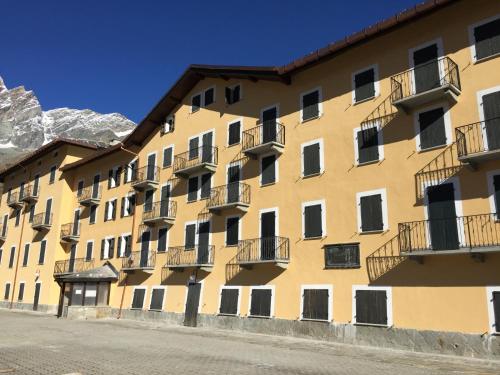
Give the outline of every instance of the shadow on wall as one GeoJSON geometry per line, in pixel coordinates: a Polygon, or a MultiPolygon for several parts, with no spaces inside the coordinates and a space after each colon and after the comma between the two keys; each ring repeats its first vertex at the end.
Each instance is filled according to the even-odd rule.
{"type": "MultiPolygon", "coordinates": [[[[226,285],[248,286],[257,285],[262,285],[267,284],[280,275],[286,270],[271,264],[259,264],[253,266],[249,269],[239,268],[238,272],[231,273],[230,278],[226,280],[226,285]]],[[[226,267],[232,267],[232,265],[226,265],[226,267]]]]}

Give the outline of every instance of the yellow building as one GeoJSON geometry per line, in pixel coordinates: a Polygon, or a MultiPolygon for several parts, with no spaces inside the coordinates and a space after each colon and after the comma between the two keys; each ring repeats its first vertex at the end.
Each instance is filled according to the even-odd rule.
{"type": "Polygon", "coordinates": [[[65,317],[122,317],[244,329],[259,332],[319,337],[336,341],[476,356],[499,355],[500,345],[494,335],[500,331],[500,226],[497,215],[500,195],[500,3],[488,0],[430,1],[384,21],[282,67],[239,67],[191,65],[126,140],[102,149],[59,140],[0,174],[5,186],[0,213],[3,222],[0,290],[4,288],[5,306],[32,308],[37,279],[43,284],[36,304],[65,317]],[[35,215],[47,211],[45,200],[54,196],[51,227],[30,219],[24,191],[35,183],[38,172],[40,191],[35,215]],[[29,245],[32,254],[46,240],[46,262],[42,267],[20,251],[29,245]],[[57,175],[52,187],[48,183],[52,164],[57,175]],[[23,281],[25,293],[17,298],[23,281]]]}

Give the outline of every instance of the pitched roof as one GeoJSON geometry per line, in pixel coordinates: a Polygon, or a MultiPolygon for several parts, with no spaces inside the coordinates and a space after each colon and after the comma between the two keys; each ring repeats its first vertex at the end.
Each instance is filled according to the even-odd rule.
{"type": "Polygon", "coordinates": [[[107,260],[102,266],[88,270],[79,272],[72,273],[65,275],[60,276],[58,279],[65,281],[77,282],[90,281],[116,281],[118,278],[118,272],[114,266],[107,260]]]}

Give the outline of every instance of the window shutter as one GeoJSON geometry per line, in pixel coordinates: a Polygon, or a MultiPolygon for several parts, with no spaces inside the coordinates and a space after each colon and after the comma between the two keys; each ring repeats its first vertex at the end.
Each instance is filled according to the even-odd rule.
{"type": "Polygon", "coordinates": [[[206,90],[204,94],[204,106],[207,106],[215,102],[214,94],[214,90],[215,89],[211,88],[207,90],[206,90]]]}
{"type": "Polygon", "coordinates": [[[241,124],[239,121],[234,123],[230,124],[229,129],[229,139],[228,144],[231,145],[238,144],[240,141],[240,128],[241,124]]]}
{"type": "Polygon", "coordinates": [[[492,299],[494,315],[495,323],[495,332],[500,332],[500,292],[496,291],[493,294],[492,299]]]}
{"type": "Polygon", "coordinates": [[[106,202],[105,204],[104,217],[104,221],[108,221],[108,214],[109,206],[109,202],[106,202]]]}
{"type": "Polygon", "coordinates": [[[475,44],[476,54],[476,59],[480,59],[500,53],[500,19],[498,19],[483,25],[479,26],[474,29],[475,44]]]}
{"type": "Polygon", "coordinates": [[[500,175],[496,175],[493,177],[494,191],[494,195],[495,207],[497,215],[500,214],[500,175]]]}
{"type": "Polygon", "coordinates": [[[370,231],[383,230],[382,200],[381,194],[377,194],[375,195],[360,197],[362,229],[361,227],[362,232],[370,231]]]}
{"type": "Polygon", "coordinates": [[[165,252],[166,250],[167,230],[168,232],[167,228],[160,228],[158,232],[158,247],[157,251],[160,252],[165,252]]]}
{"type": "Polygon", "coordinates": [[[150,306],[150,310],[154,310],[161,311],[162,309],[163,300],[164,296],[164,289],[157,288],[152,290],[151,302],[150,306]]]}
{"type": "Polygon", "coordinates": [[[87,243],[86,254],[86,258],[84,258],[88,261],[90,261],[92,258],[93,246],[93,242],[89,242],[87,243]]]}
{"type": "Polygon", "coordinates": [[[117,248],[117,257],[121,257],[123,256],[122,251],[122,236],[120,236],[118,237],[117,248]]]}
{"type": "Polygon", "coordinates": [[[114,169],[110,169],[108,172],[108,188],[109,190],[112,186],[113,170],[114,169]]]}
{"type": "Polygon", "coordinates": [[[210,197],[211,185],[211,174],[209,173],[205,174],[204,173],[201,177],[201,190],[200,194],[201,198],[208,198],[210,197]]]}
{"type": "Polygon", "coordinates": [[[112,208],[112,220],[115,220],[116,216],[116,211],[117,201],[116,199],[112,201],[111,200],[112,208]]]}
{"type": "Polygon", "coordinates": [[[379,156],[378,145],[379,147],[378,138],[378,133],[377,128],[374,127],[357,132],[358,156],[358,163],[360,164],[379,160],[379,156]]]}
{"type": "Polygon", "coordinates": [[[122,168],[121,166],[117,168],[115,172],[115,185],[116,187],[120,186],[121,178],[122,168]]]}
{"type": "Polygon", "coordinates": [[[104,258],[105,241],[105,239],[102,239],[101,244],[101,250],[100,259],[103,260],[104,258]]]}
{"type": "Polygon", "coordinates": [[[135,194],[129,196],[129,210],[131,215],[133,215],[135,212],[136,201],[136,197],[135,194]]]}
{"type": "Polygon", "coordinates": [[[197,112],[200,109],[201,105],[201,95],[197,95],[192,98],[192,107],[191,111],[193,112],[197,112]]]}
{"type": "Polygon", "coordinates": [[[329,298],[328,293],[328,289],[305,289],[303,295],[303,319],[324,320],[328,320],[328,300],[329,298]]]}
{"type": "Polygon", "coordinates": [[[387,300],[386,291],[382,290],[356,290],[356,323],[374,324],[387,325],[387,300]]]}
{"type": "Polygon", "coordinates": [[[303,120],[306,120],[318,117],[319,113],[319,91],[314,91],[314,92],[307,94],[302,97],[303,111],[303,115],[302,113],[303,120]]]}
{"type": "Polygon", "coordinates": [[[305,230],[305,238],[309,238],[320,237],[323,235],[322,230],[322,208],[321,203],[317,205],[307,206],[304,209],[304,216],[305,224],[304,226],[305,230]]]}
{"type": "Polygon", "coordinates": [[[232,218],[228,218],[226,224],[226,246],[233,246],[238,244],[238,240],[239,234],[238,235],[239,227],[239,217],[234,217],[232,218]]]}
{"type": "Polygon", "coordinates": [[[196,224],[190,224],[185,227],[185,248],[187,249],[191,249],[195,247],[196,228],[196,224]]]}
{"type": "Polygon", "coordinates": [[[446,136],[444,118],[444,112],[443,108],[438,108],[433,110],[425,112],[419,114],[419,125],[420,147],[421,149],[425,149],[442,145],[446,145],[446,136]]]}
{"type": "Polygon", "coordinates": [[[191,177],[188,181],[188,201],[195,201],[197,200],[198,190],[198,177],[191,177]]]}
{"type": "Polygon", "coordinates": [[[44,264],[46,248],[46,242],[47,241],[43,240],[40,245],[39,261],[37,262],[40,264],[44,264]]]}
{"type": "Polygon", "coordinates": [[[121,199],[121,204],[120,217],[124,217],[125,203],[125,199],[123,196],[121,199]]]}
{"type": "Polygon", "coordinates": [[[232,91],[233,95],[232,96],[232,103],[235,103],[239,101],[240,99],[240,86],[238,85],[234,87],[232,91]]]}
{"type": "Polygon", "coordinates": [[[269,289],[253,289],[251,293],[252,293],[251,298],[251,304],[250,315],[256,316],[260,316],[269,317],[271,313],[271,305],[272,291],[269,289]]]}
{"type": "Polygon", "coordinates": [[[320,168],[320,145],[321,144],[317,143],[312,145],[306,146],[303,149],[303,158],[304,170],[303,172],[304,176],[308,176],[320,173],[321,169],[320,168]]]}
{"type": "Polygon", "coordinates": [[[374,82],[375,80],[374,69],[370,69],[355,75],[355,101],[358,102],[362,100],[370,98],[375,96],[375,87],[374,82]]]}
{"type": "Polygon", "coordinates": [[[115,238],[113,238],[109,240],[109,252],[108,256],[110,260],[111,259],[114,257],[115,239],[115,238]]]}
{"type": "Polygon", "coordinates": [[[221,294],[221,299],[219,311],[220,314],[233,315],[237,315],[238,305],[238,301],[239,289],[222,289],[221,294]]]}
{"type": "Polygon", "coordinates": [[[265,157],[261,159],[261,169],[262,173],[261,178],[261,182],[263,185],[276,182],[275,181],[276,174],[275,170],[275,166],[276,156],[274,155],[270,155],[272,156],[265,157]]]}
{"type": "Polygon", "coordinates": [[[163,166],[164,168],[169,167],[172,165],[172,153],[173,155],[172,147],[167,147],[169,148],[164,149],[163,158],[163,166]]]}
{"type": "Polygon", "coordinates": [[[196,138],[192,138],[189,142],[189,158],[190,160],[198,158],[199,152],[199,139],[197,136],[196,138]]]}
{"type": "Polygon", "coordinates": [[[225,100],[227,104],[232,104],[232,90],[228,87],[226,87],[225,90],[225,100]]]}

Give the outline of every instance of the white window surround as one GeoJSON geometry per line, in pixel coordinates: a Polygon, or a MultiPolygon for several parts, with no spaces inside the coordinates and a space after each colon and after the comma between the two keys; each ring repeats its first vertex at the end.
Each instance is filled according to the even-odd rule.
{"type": "MultiPolygon", "coordinates": [[[[225,217],[224,232],[224,244],[227,248],[227,224],[228,220],[234,218],[238,218],[238,241],[240,241],[242,237],[242,216],[240,215],[231,215],[225,217]]],[[[238,246],[236,245],[228,245],[231,246],[238,246]]]]}
{"type": "Polygon", "coordinates": [[[326,203],[325,199],[321,199],[321,200],[302,202],[301,208],[302,210],[302,239],[305,240],[309,240],[314,239],[323,238],[327,237],[326,213],[326,203]],[[310,206],[319,205],[317,204],[321,205],[322,235],[321,237],[312,237],[306,238],[305,233],[305,208],[310,206]]]}
{"type": "MultiPolygon", "coordinates": [[[[500,175],[500,169],[498,169],[494,170],[488,171],[486,176],[487,178],[488,193],[488,197],[490,208],[490,212],[493,213],[499,214],[496,209],[495,194],[494,180],[493,179],[495,175],[500,175]]],[[[498,203],[500,207],[500,202],[498,202],[498,203]]]]}
{"type": "MultiPolygon", "coordinates": [[[[153,294],[154,289],[155,290],[161,290],[165,291],[163,293],[161,308],[161,310],[162,312],[164,308],[165,298],[167,291],[167,286],[161,285],[155,285],[151,287],[151,293],[150,297],[149,310],[151,310],[151,306],[153,294]]],[[[156,309],[154,310],[151,311],[161,311],[156,309]]],[[[146,300],[146,295],[145,298],[146,300]]]]}
{"type": "Polygon", "coordinates": [[[311,175],[305,176],[304,175],[304,148],[315,144],[319,144],[320,148],[319,152],[320,166],[320,174],[323,174],[325,169],[324,168],[324,143],[323,138],[321,138],[306,142],[301,144],[301,176],[302,178],[307,177],[311,177],[311,175]]]}
{"type": "Polygon", "coordinates": [[[166,117],[164,122],[162,124],[162,130],[165,134],[174,131],[171,129],[173,128],[175,128],[175,115],[173,114],[171,114],[166,117]],[[173,125],[173,127],[171,128],[170,123],[174,124],[173,125]]]}
{"type": "Polygon", "coordinates": [[[453,139],[452,134],[452,130],[451,117],[448,103],[443,102],[438,104],[419,109],[414,112],[414,124],[415,134],[416,148],[417,152],[424,152],[437,149],[451,144],[453,139]],[[426,112],[434,110],[439,108],[443,108],[444,116],[443,116],[445,128],[446,144],[437,146],[421,150],[420,132],[419,115],[426,112]]]}
{"type": "Polygon", "coordinates": [[[250,286],[249,294],[248,313],[248,317],[252,317],[251,313],[252,291],[255,290],[271,290],[270,316],[267,318],[274,318],[275,316],[275,285],[260,285],[258,286],[250,286]]]}
{"type": "Polygon", "coordinates": [[[278,237],[279,235],[279,209],[278,207],[274,207],[272,208],[260,209],[259,212],[259,238],[261,238],[261,229],[262,229],[260,224],[261,218],[263,213],[274,212],[275,214],[275,236],[278,237]]]}
{"type": "Polygon", "coordinates": [[[497,14],[493,16],[486,19],[484,19],[473,24],[468,26],[468,32],[470,47],[471,55],[471,59],[474,64],[477,63],[493,58],[498,56],[500,54],[496,54],[481,59],[477,59],[476,56],[476,42],[474,34],[474,30],[475,28],[491,22],[496,20],[500,18],[500,14],[497,14]]]}
{"type": "Polygon", "coordinates": [[[130,236],[131,236],[131,233],[129,231],[128,233],[124,233],[120,234],[120,239],[121,237],[120,244],[120,248],[117,248],[117,252],[119,257],[124,257],[125,255],[126,247],[126,243],[124,239],[125,237],[130,236]]]}
{"type": "MultiPolygon", "coordinates": [[[[198,313],[201,313],[202,311],[204,287],[204,284],[205,280],[198,280],[195,282],[201,284],[200,291],[199,301],[198,308],[198,313]]],[[[189,288],[189,286],[186,286],[186,290],[184,302],[184,307],[186,307],[188,294],[189,288]]]]}
{"type": "Polygon", "coordinates": [[[352,94],[352,104],[354,105],[358,104],[375,99],[380,95],[379,69],[378,64],[377,63],[370,65],[356,71],[351,74],[352,94]],[[356,101],[355,94],[355,78],[357,74],[363,73],[372,69],[374,70],[374,87],[375,91],[374,96],[358,101],[356,101]]]}
{"type": "MultiPolygon", "coordinates": [[[[174,166],[173,165],[173,163],[175,152],[174,144],[171,144],[163,148],[162,151],[162,156],[164,159],[165,151],[169,148],[173,149],[172,150],[172,158],[170,167],[174,166]]],[[[162,160],[162,168],[170,168],[168,167],[164,167],[164,160],[162,160]]]]}
{"type": "Polygon", "coordinates": [[[357,166],[369,165],[370,164],[379,163],[385,159],[384,151],[383,136],[383,131],[380,127],[380,123],[378,120],[368,126],[364,127],[364,129],[370,129],[376,127],[377,129],[378,148],[379,158],[378,160],[371,161],[363,163],[359,163],[359,157],[358,142],[357,133],[362,130],[362,127],[358,127],[353,129],[354,151],[354,165],[357,166]]]}
{"type": "Polygon", "coordinates": [[[358,234],[364,234],[377,233],[381,231],[371,231],[363,232],[361,228],[362,228],[361,212],[361,197],[370,196],[380,194],[382,199],[382,213],[383,227],[382,231],[386,231],[389,229],[388,220],[387,195],[386,188],[378,189],[356,193],[357,222],[357,230],[358,234]]]}
{"type": "Polygon", "coordinates": [[[279,156],[273,153],[265,153],[267,154],[260,155],[259,158],[259,186],[261,187],[274,185],[278,183],[279,181],[279,156]],[[263,184],[262,181],[262,159],[272,155],[276,156],[274,165],[275,167],[275,181],[271,183],[263,184]]]}
{"type": "Polygon", "coordinates": [[[132,290],[130,306],[130,309],[138,310],[142,310],[144,309],[144,305],[147,298],[147,287],[139,286],[134,286],[132,290]],[[133,308],[133,303],[135,292],[135,290],[145,290],[142,307],[138,308],[133,308]]]}
{"type": "Polygon", "coordinates": [[[244,118],[240,117],[227,122],[227,141],[226,146],[229,147],[237,145],[242,143],[243,124],[243,119],[244,118]],[[236,123],[239,122],[240,124],[240,142],[233,144],[230,145],[229,142],[229,129],[232,124],[236,123]]]}
{"type": "Polygon", "coordinates": [[[493,292],[500,292],[500,286],[490,286],[486,287],[487,306],[488,312],[488,333],[496,335],[500,335],[500,327],[495,327],[495,316],[493,302],[493,292]]]}
{"type": "Polygon", "coordinates": [[[308,122],[315,119],[320,119],[323,115],[323,103],[322,88],[323,87],[319,86],[313,89],[300,93],[300,123],[308,122]],[[310,119],[304,120],[303,117],[303,97],[317,91],[318,91],[318,116],[310,119]]]}
{"type": "Polygon", "coordinates": [[[476,95],[477,95],[477,102],[479,114],[479,119],[482,123],[483,121],[482,127],[483,139],[485,151],[489,150],[487,138],[486,134],[486,130],[484,125],[484,121],[488,119],[485,118],[483,106],[483,96],[494,93],[500,91],[500,85],[498,86],[490,87],[490,88],[478,91],[476,95]]]}
{"type": "Polygon", "coordinates": [[[241,312],[240,307],[241,307],[242,293],[242,286],[233,286],[221,285],[219,291],[218,314],[219,315],[228,315],[230,314],[226,314],[220,313],[221,302],[222,296],[222,291],[226,289],[233,290],[238,290],[238,291],[237,311],[236,316],[240,316],[241,312]]]}
{"type": "Polygon", "coordinates": [[[324,289],[328,290],[328,317],[327,321],[329,322],[333,321],[333,285],[329,284],[301,284],[300,305],[300,320],[317,320],[315,319],[308,319],[303,317],[303,309],[304,305],[303,304],[304,300],[303,296],[305,290],[309,290],[313,289],[317,290],[319,289],[323,290],[324,289]]]}
{"type": "MultiPolygon", "coordinates": [[[[387,299],[387,327],[392,327],[394,323],[393,322],[392,294],[392,287],[373,286],[363,285],[352,285],[352,319],[351,324],[358,324],[356,321],[356,291],[361,290],[372,290],[385,291],[387,299]]],[[[372,325],[379,326],[375,324],[358,323],[365,325],[372,325]]]]}

